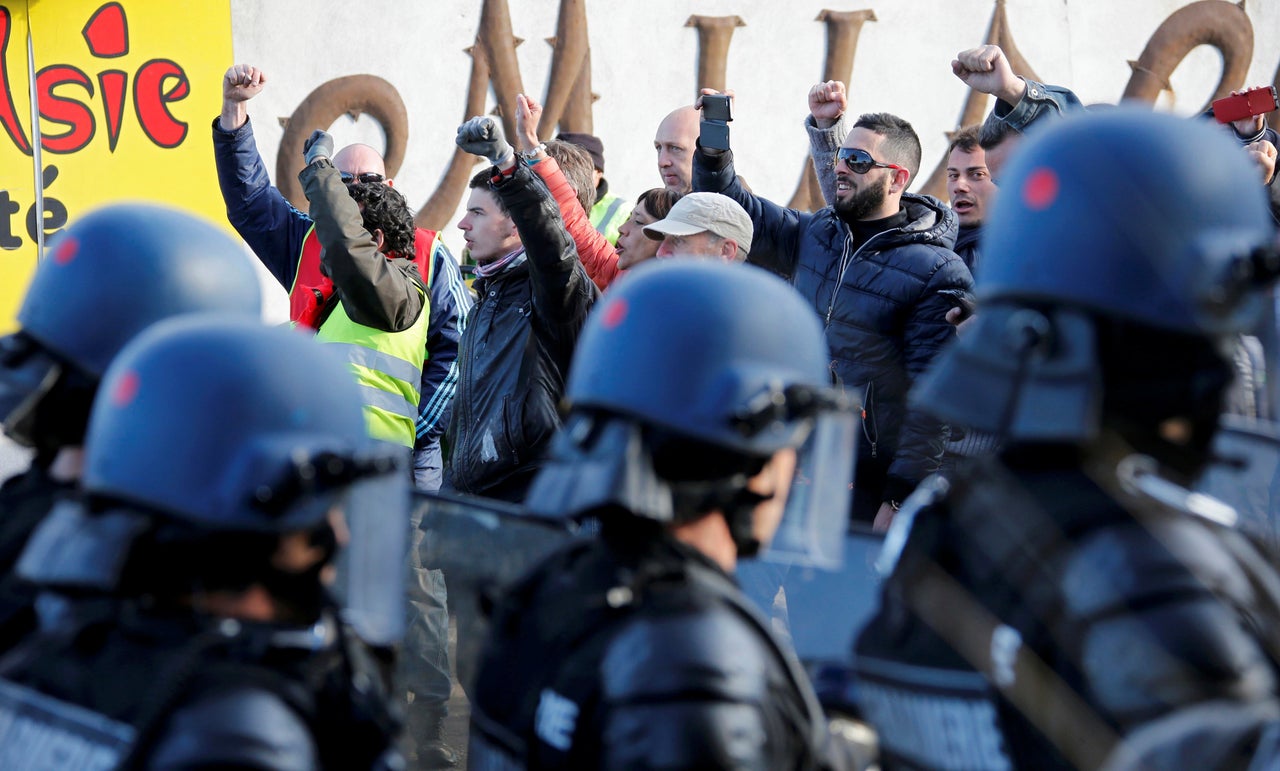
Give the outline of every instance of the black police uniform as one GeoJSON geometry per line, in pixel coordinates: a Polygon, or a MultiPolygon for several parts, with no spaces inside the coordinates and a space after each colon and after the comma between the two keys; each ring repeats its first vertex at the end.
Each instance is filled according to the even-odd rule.
{"type": "Polygon", "coordinates": [[[59,498],[71,492],[73,485],[56,481],[40,465],[33,465],[28,470],[5,481],[0,487],[0,651],[9,650],[33,630],[36,624],[34,609],[34,590],[13,575],[13,570],[25,544],[33,531],[59,498]]]}
{"type": "Polygon", "coordinates": [[[827,727],[810,689],[793,658],[779,647],[754,610],[746,604],[733,580],[704,556],[653,527],[623,531],[573,545],[551,556],[510,592],[496,614],[473,695],[470,759],[473,768],[728,768],[772,769],[825,767],[827,727]]]}
{"type": "Polygon", "coordinates": [[[365,648],[329,616],[312,630],[147,611],[129,601],[74,603],[62,622],[9,654],[0,671],[0,766],[31,767],[143,768],[371,769],[395,763],[393,744],[399,719],[390,713],[378,663],[365,648]]]}
{"type": "MultiPolygon", "coordinates": [[[[1187,497],[1170,483],[1154,480],[1155,497],[1122,489],[1113,470],[1088,473],[1071,448],[1027,450],[969,463],[949,483],[936,477],[926,483],[923,506],[914,513],[908,536],[885,587],[882,607],[856,642],[859,703],[879,734],[883,769],[946,768],[984,769],[1097,767],[1132,728],[1181,707],[1222,699],[1238,704],[1262,703],[1276,691],[1276,667],[1266,641],[1280,641],[1277,580],[1261,553],[1241,533],[1212,520],[1221,504],[1187,497]]],[[[892,532],[885,557],[895,555],[892,532]]]]}

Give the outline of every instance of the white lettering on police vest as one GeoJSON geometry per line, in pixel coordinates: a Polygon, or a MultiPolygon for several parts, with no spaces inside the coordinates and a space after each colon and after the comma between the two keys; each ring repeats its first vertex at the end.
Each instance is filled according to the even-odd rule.
{"type": "Polygon", "coordinates": [[[574,702],[550,689],[543,689],[535,717],[535,733],[542,741],[559,750],[566,751],[570,748],[579,708],[574,702]]]}
{"type": "Polygon", "coordinates": [[[997,686],[1006,689],[1013,686],[1016,681],[1016,662],[1018,653],[1022,645],[1022,639],[1018,631],[1006,625],[1001,625],[993,632],[990,647],[990,653],[992,668],[992,677],[997,686]]]}
{"type": "Polygon", "coordinates": [[[964,769],[968,771],[1009,771],[1013,766],[1003,749],[1003,742],[993,705],[985,699],[967,696],[919,693],[872,682],[862,682],[859,687],[859,701],[871,723],[877,731],[882,747],[916,765],[939,769],[964,769]]]}

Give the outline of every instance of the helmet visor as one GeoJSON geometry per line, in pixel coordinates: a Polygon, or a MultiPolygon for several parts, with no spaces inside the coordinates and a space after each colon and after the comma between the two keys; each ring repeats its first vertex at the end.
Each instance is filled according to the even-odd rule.
{"type": "Polygon", "coordinates": [[[336,556],[337,578],[333,592],[341,607],[343,618],[363,641],[376,646],[390,646],[396,644],[404,634],[407,606],[405,594],[405,558],[408,553],[410,496],[408,476],[403,467],[398,466],[389,472],[360,478],[350,484],[343,496],[343,508],[349,540],[336,556]]]}
{"type": "Polygon", "coordinates": [[[818,412],[812,431],[798,451],[797,468],[780,525],[772,541],[761,557],[770,562],[838,570],[843,560],[843,534],[848,526],[857,436],[857,421],[854,412],[843,410],[818,412]]]}

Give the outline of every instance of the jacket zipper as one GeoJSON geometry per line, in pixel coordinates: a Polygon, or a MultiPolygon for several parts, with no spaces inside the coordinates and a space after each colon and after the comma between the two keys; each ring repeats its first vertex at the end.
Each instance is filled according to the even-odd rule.
{"type": "MultiPolygon", "coordinates": [[[[833,289],[825,319],[824,328],[829,328],[839,290],[842,285],[844,276],[849,266],[867,246],[884,234],[901,228],[895,229],[874,234],[855,250],[844,258],[833,289]]],[[[841,223],[846,229],[845,251],[847,252],[853,237],[851,228],[847,224],[841,223]]]]}

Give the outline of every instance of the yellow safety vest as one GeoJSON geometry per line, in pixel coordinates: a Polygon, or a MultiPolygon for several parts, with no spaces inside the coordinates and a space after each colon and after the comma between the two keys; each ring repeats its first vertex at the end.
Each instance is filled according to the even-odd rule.
{"type": "Polygon", "coordinates": [[[372,437],[411,447],[415,445],[422,368],[425,360],[429,320],[429,301],[424,292],[422,310],[412,327],[399,332],[387,332],[353,322],[339,300],[318,331],[317,340],[340,347],[362,391],[367,429],[372,437]]]}

